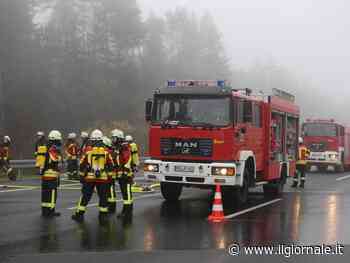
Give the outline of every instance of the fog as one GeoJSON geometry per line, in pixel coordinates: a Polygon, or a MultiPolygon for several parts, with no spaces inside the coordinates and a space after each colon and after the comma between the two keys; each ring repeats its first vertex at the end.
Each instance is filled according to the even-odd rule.
{"type": "Polygon", "coordinates": [[[350,4],[344,0],[297,0],[291,1],[269,0],[111,0],[0,0],[0,134],[9,134],[13,139],[14,155],[18,158],[31,157],[35,135],[38,130],[49,131],[57,128],[65,134],[100,128],[107,134],[112,128],[120,128],[133,135],[142,146],[146,147],[147,131],[144,115],[144,101],[168,79],[229,79],[235,88],[249,88],[267,93],[273,88],[280,88],[295,94],[302,111],[302,117],[333,118],[350,124],[350,118],[347,113],[350,81],[348,70],[350,66],[349,35],[346,29],[349,25],[350,4]]]}
{"type": "MultiPolygon", "coordinates": [[[[335,108],[319,109],[325,117],[337,117],[350,123],[350,118],[342,113],[347,111],[347,101],[350,97],[348,89],[350,85],[350,37],[349,32],[350,16],[350,2],[345,0],[296,0],[292,1],[270,0],[218,0],[214,1],[208,0],[138,0],[145,11],[146,16],[151,12],[163,14],[168,10],[182,5],[198,13],[209,12],[213,15],[220,30],[225,44],[226,50],[234,67],[243,68],[249,67],[257,61],[272,60],[276,63],[281,64],[296,73],[298,77],[309,82],[309,86],[322,97],[330,101],[335,108]]],[[[317,115],[317,112],[304,112],[305,115],[317,115]]],[[[316,101],[310,101],[311,105],[316,101]]]]}

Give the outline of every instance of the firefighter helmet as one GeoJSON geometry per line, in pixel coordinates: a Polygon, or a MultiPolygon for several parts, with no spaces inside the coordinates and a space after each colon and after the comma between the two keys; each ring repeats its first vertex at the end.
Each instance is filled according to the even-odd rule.
{"type": "Polygon", "coordinates": [[[49,140],[54,141],[60,141],[62,140],[62,136],[60,132],[56,130],[53,130],[49,133],[48,138],[49,140]]]}
{"type": "Polygon", "coordinates": [[[69,133],[68,135],[68,139],[76,139],[77,136],[76,133],[69,133]]]}
{"type": "Polygon", "coordinates": [[[6,135],[5,137],[4,135],[3,141],[4,139],[4,143],[11,143],[11,138],[10,137],[6,135]]]}
{"type": "Polygon", "coordinates": [[[107,136],[103,136],[102,140],[103,140],[104,145],[107,147],[112,147],[112,142],[107,136]]]}
{"type": "Polygon", "coordinates": [[[83,131],[82,130],[80,137],[83,138],[88,138],[89,136],[89,134],[87,132],[83,131]]]}
{"type": "Polygon", "coordinates": [[[118,129],[116,129],[111,132],[111,137],[117,138],[120,139],[124,139],[124,132],[118,129]]]}
{"type": "Polygon", "coordinates": [[[134,141],[133,140],[133,137],[130,135],[126,135],[125,137],[125,141],[130,142],[134,141]]]}
{"type": "Polygon", "coordinates": [[[97,129],[95,129],[95,130],[91,132],[90,139],[96,141],[102,140],[103,134],[101,130],[97,129]]]}
{"type": "Polygon", "coordinates": [[[303,142],[303,138],[301,137],[299,137],[299,144],[302,144],[303,142]]]}
{"type": "Polygon", "coordinates": [[[37,134],[38,137],[43,137],[44,136],[44,132],[40,131],[38,131],[37,134]]]}

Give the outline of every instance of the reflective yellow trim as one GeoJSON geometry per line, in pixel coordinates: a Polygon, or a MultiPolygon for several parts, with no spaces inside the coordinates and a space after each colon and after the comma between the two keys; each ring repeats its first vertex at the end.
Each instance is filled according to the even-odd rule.
{"type": "Polygon", "coordinates": [[[114,194],[113,187],[112,185],[110,188],[110,193],[111,197],[108,198],[108,202],[110,203],[114,203],[118,201],[117,200],[114,194]]]}
{"type": "Polygon", "coordinates": [[[99,211],[102,212],[106,212],[107,213],[108,212],[108,208],[104,207],[99,207],[99,211]]]}
{"type": "Polygon", "coordinates": [[[127,184],[127,200],[123,200],[123,204],[128,205],[132,204],[133,202],[131,194],[131,185],[129,184],[127,184]]]}
{"type": "Polygon", "coordinates": [[[41,206],[47,208],[54,208],[54,205],[53,207],[51,203],[42,202],[41,206]]]}
{"type": "Polygon", "coordinates": [[[81,196],[78,202],[77,208],[77,212],[85,212],[86,211],[86,207],[81,205],[82,199],[82,198],[81,196]]]}

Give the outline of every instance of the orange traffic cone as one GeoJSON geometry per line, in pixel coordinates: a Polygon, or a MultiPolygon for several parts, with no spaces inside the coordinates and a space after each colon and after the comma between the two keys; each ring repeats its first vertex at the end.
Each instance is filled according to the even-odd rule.
{"type": "Polygon", "coordinates": [[[209,215],[208,220],[216,223],[217,222],[221,222],[225,221],[225,216],[224,216],[222,200],[221,189],[220,185],[216,185],[215,197],[214,200],[213,204],[212,211],[211,215],[209,215]]]}

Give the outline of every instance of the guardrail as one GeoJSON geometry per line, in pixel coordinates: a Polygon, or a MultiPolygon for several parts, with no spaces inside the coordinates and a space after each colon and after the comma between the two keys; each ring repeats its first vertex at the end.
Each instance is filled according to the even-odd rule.
{"type": "MultiPolygon", "coordinates": [[[[13,168],[35,168],[35,160],[33,159],[26,159],[24,160],[11,160],[10,163],[13,168]]],[[[149,157],[143,156],[139,158],[142,163],[144,160],[148,158],[149,157]]]]}

